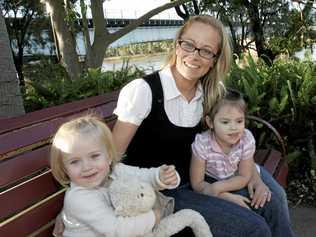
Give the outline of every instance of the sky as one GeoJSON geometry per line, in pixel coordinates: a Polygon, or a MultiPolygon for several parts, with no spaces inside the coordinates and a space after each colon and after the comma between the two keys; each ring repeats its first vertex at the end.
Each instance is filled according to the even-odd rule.
{"type": "MultiPolygon", "coordinates": [[[[106,17],[112,18],[116,17],[121,18],[137,18],[139,17],[150,10],[154,8],[164,4],[170,2],[169,0],[106,0],[104,3],[104,10],[106,17]]],[[[165,11],[153,18],[168,19],[179,19],[179,18],[176,13],[174,8],[165,11]]]]}

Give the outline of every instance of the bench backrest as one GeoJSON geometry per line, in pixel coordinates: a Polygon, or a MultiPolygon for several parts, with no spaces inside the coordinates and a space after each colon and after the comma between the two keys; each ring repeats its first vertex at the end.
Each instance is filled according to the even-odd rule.
{"type": "Polygon", "coordinates": [[[52,136],[60,125],[71,118],[77,117],[85,113],[94,112],[104,118],[111,129],[116,118],[112,113],[117,101],[118,91],[104,95],[90,98],[30,113],[20,117],[9,119],[2,119],[0,123],[0,236],[52,236],[52,229],[56,215],[60,212],[63,202],[63,198],[65,189],[56,182],[53,177],[49,165],[49,155],[50,141],[52,136]]]}
{"type": "Polygon", "coordinates": [[[287,185],[288,165],[286,159],[286,155],[287,153],[285,143],[282,137],[276,129],[270,123],[263,119],[256,116],[249,115],[246,119],[250,122],[248,125],[253,132],[258,126],[262,128],[259,130],[259,134],[254,134],[256,138],[257,146],[259,142],[260,133],[268,134],[269,138],[275,140],[274,146],[269,145],[268,147],[264,148],[257,149],[254,157],[256,162],[266,168],[283,187],[285,188],[287,185]]]}
{"type": "MultiPolygon", "coordinates": [[[[49,165],[49,157],[50,139],[60,125],[64,122],[70,119],[81,115],[90,111],[96,112],[105,119],[111,129],[116,119],[112,112],[117,102],[118,92],[113,92],[107,94],[86,99],[30,113],[16,118],[4,119],[0,120],[0,236],[51,236],[55,218],[62,208],[65,189],[56,182],[53,177],[49,165]]],[[[265,166],[284,187],[286,185],[287,167],[285,160],[280,152],[272,149],[265,149],[256,151],[255,158],[257,162],[265,166]]],[[[256,120],[256,117],[250,119],[256,120]]],[[[269,127],[270,125],[264,124],[269,127]]]]}

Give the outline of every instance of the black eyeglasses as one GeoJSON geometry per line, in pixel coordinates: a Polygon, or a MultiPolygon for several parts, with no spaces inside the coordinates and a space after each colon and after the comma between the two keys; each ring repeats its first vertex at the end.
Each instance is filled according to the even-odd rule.
{"type": "Polygon", "coordinates": [[[178,42],[181,48],[182,49],[187,52],[193,53],[194,52],[197,50],[199,55],[204,58],[210,60],[211,60],[217,57],[217,55],[208,49],[206,48],[198,48],[192,43],[188,41],[184,40],[178,40],[178,42]]]}

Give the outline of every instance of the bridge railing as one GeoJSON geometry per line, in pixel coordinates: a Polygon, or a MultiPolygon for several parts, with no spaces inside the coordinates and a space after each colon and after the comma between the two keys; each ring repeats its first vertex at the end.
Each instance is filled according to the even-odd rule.
{"type": "MultiPolygon", "coordinates": [[[[184,21],[183,20],[169,19],[150,19],[148,20],[139,26],[179,26],[183,25],[184,21]]],[[[124,19],[112,18],[107,18],[106,21],[107,27],[123,27],[129,24],[133,21],[136,19],[130,19],[122,18],[124,19]]],[[[89,28],[93,28],[93,23],[92,19],[88,19],[88,26],[89,28]]],[[[81,20],[79,20],[79,24],[81,25],[82,24],[81,20]]]]}

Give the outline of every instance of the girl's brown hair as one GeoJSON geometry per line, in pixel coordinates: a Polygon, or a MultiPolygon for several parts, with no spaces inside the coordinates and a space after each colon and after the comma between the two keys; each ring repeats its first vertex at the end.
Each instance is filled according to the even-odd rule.
{"type": "Polygon", "coordinates": [[[216,104],[208,111],[205,111],[205,116],[208,116],[210,119],[210,121],[214,121],[214,118],[217,113],[222,106],[226,105],[230,105],[237,108],[244,113],[246,113],[247,109],[247,106],[242,94],[239,91],[232,89],[227,88],[225,91],[224,96],[222,99],[218,100],[216,104]]]}

